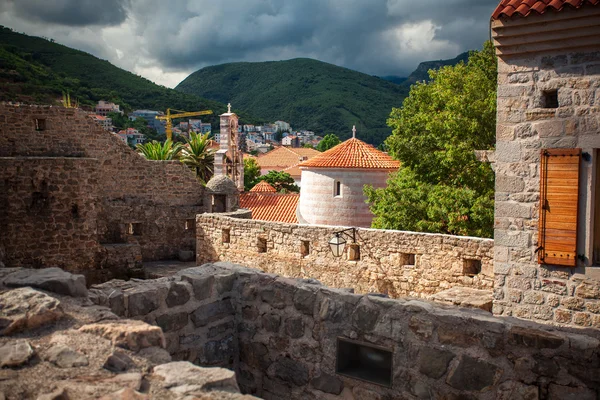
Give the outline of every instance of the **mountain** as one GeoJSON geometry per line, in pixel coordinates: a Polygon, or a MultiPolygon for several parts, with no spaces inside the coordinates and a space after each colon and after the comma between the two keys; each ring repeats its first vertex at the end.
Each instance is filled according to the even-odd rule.
{"type": "Polygon", "coordinates": [[[390,76],[381,76],[380,78],[387,81],[397,84],[401,84],[402,83],[408,79],[407,77],[403,77],[392,75],[388,75],[390,76]]]}
{"type": "Polygon", "coordinates": [[[410,88],[410,86],[418,81],[429,81],[429,76],[428,71],[432,69],[438,69],[444,66],[455,65],[462,61],[466,63],[468,60],[469,52],[465,52],[452,59],[431,61],[421,62],[415,71],[414,71],[400,84],[405,87],[410,88]]]}
{"type": "MultiPolygon", "coordinates": [[[[211,119],[214,126],[218,126],[217,115],[226,111],[225,105],[221,103],[171,89],[156,84],[144,78],[124,70],[84,52],[67,47],[46,39],[18,33],[0,25],[0,101],[15,101],[40,104],[56,104],[64,92],[69,92],[72,100],[76,99],[83,108],[92,106],[99,100],[109,100],[121,105],[125,110],[138,109],[165,110],[169,108],[192,111],[211,109],[214,113],[211,119]]],[[[241,119],[252,123],[256,120],[242,113],[241,119]]]]}
{"type": "Polygon", "coordinates": [[[279,120],[290,122],[293,128],[310,130],[322,135],[329,133],[335,133],[342,139],[350,138],[352,126],[356,124],[359,138],[373,144],[378,145],[391,133],[391,129],[385,123],[393,107],[399,107],[409,91],[405,88],[376,77],[316,60],[300,58],[285,61],[232,63],[207,67],[194,72],[178,85],[175,89],[185,93],[193,94],[222,102],[230,102],[237,108],[242,109],[253,115],[270,121],[279,120]]]}

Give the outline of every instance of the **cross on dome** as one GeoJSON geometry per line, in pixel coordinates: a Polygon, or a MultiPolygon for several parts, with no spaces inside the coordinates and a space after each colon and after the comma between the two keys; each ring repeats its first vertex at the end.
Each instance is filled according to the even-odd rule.
{"type": "Polygon", "coordinates": [[[353,125],[353,129],[352,130],[353,134],[353,138],[357,137],[356,136],[356,129],[355,125],[353,125]]]}
{"type": "Polygon", "coordinates": [[[228,103],[227,108],[228,106],[228,113],[231,113],[231,103],[228,103]]]}

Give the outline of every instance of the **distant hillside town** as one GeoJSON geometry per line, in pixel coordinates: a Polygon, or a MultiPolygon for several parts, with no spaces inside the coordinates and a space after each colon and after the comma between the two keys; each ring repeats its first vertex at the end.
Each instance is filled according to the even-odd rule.
{"type": "MultiPolygon", "coordinates": [[[[316,147],[323,138],[308,130],[302,130],[294,131],[289,123],[281,120],[261,125],[242,125],[238,127],[241,150],[246,153],[263,154],[279,146],[294,148],[307,147],[316,147]]],[[[145,134],[134,127],[119,126],[114,119],[120,116],[125,118],[125,113],[121,110],[119,105],[101,99],[94,108],[95,113],[91,115],[94,120],[106,130],[118,135],[123,141],[133,147],[165,134],[166,122],[157,118],[165,115],[163,111],[148,110],[144,109],[131,112],[126,117],[130,122],[142,119],[146,121],[145,127],[152,131],[145,134]]],[[[220,143],[220,131],[213,132],[211,124],[200,119],[188,119],[173,125],[173,137],[189,137],[189,132],[205,134],[211,134],[215,143],[220,143]]]]}

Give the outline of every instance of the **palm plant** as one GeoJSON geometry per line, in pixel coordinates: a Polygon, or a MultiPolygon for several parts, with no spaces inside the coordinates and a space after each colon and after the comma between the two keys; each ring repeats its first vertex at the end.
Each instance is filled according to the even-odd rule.
{"type": "Polygon", "coordinates": [[[146,159],[151,160],[170,160],[177,159],[182,149],[182,143],[177,143],[173,144],[173,142],[169,139],[162,143],[155,140],[142,144],[137,144],[136,148],[139,154],[143,155],[146,159]]]}
{"type": "Polygon", "coordinates": [[[210,148],[211,141],[209,132],[203,135],[190,131],[190,139],[186,139],[186,143],[183,147],[181,152],[180,161],[186,165],[195,172],[198,179],[205,184],[211,177],[213,173],[214,154],[214,150],[210,148]]]}

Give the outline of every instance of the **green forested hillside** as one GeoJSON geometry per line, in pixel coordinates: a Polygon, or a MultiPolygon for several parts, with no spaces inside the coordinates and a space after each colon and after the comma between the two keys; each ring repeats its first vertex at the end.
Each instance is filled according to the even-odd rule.
{"type": "Polygon", "coordinates": [[[465,52],[452,59],[429,61],[421,62],[415,71],[414,71],[403,81],[400,84],[410,90],[410,86],[418,81],[430,81],[430,77],[428,71],[432,69],[437,70],[444,66],[453,66],[457,64],[461,61],[467,63],[469,56],[469,52],[465,52]]]}
{"type": "Polygon", "coordinates": [[[376,77],[312,59],[292,59],[294,60],[254,63],[232,63],[204,68],[192,74],[177,86],[176,90],[223,102],[231,102],[234,107],[245,110],[252,115],[272,121],[280,119],[291,123],[293,129],[307,129],[321,134],[334,133],[343,139],[350,137],[352,125],[356,125],[359,138],[373,144],[379,144],[391,133],[391,129],[385,123],[393,107],[399,107],[408,93],[408,89],[376,77]]]}
{"type": "MultiPolygon", "coordinates": [[[[191,111],[210,109],[216,115],[226,111],[225,105],[217,102],[157,85],[149,80],[119,68],[104,60],[99,59],[87,53],[64,46],[45,39],[17,33],[8,28],[0,26],[0,101],[17,101],[41,104],[54,104],[61,98],[63,92],[69,92],[72,100],[77,99],[82,106],[95,104],[100,99],[116,102],[126,109],[147,108],[157,110],[172,108],[191,111]]],[[[255,120],[242,113],[242,119],[251,122],[255,120]]],[[[217,119],[213,116],[213,123],[217,119]]]]}

